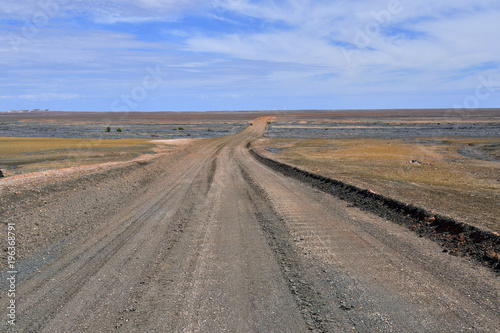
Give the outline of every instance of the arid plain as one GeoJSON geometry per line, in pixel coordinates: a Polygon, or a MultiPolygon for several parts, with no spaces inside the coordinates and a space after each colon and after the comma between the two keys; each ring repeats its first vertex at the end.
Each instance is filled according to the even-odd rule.
{"type": "Polygon", "coordinates": [[[299,115],[288,115],[276,117],[267,132],[267,136],[256,144],[266,156],[300,167],[306,170],[339,180],[446,215],[461,221],[500,232],[500,114],[498,110],[462,112],[450,111],[435,112],[418,110],[413,112],[360,112],[328,115],[319,113],[310,118],[299,115]]]}
{"type": "MultiPolygon", "coordinates": [[[[500,326],[500,264],[499,213],[500,181],[500,109],[472,110],[283,111],[178,113],[70,113],[0,114],[0,166],[5,177],[0,178],[1,238],[6,239],[8,223],[16,225],[17,245],[17,329],[40,332],[87,331],[285,331],[289,332],[408,331],[493,331],[500,326]],[[412,223],[424,225],[428,232],[411,228],[412,223]]],[[[7,250],[2,247],[2,284],[7,271],[7,250]]],[[[1,307],[9,302],[2,285],[1,307]]]]}

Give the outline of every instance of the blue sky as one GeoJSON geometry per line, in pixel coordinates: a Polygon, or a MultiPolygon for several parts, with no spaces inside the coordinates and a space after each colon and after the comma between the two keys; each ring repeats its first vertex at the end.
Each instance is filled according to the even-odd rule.
{"type": "Polygon", "coordinates": [[[320,0],[316,1],[282,0],[275,1],[243,0],[1,0],[0,8],[0,111],[31,108],[83,111],[169,111],[314,109],[419,108],[457,108],[500,107],[500,1],[388,0],[320,0]]]}

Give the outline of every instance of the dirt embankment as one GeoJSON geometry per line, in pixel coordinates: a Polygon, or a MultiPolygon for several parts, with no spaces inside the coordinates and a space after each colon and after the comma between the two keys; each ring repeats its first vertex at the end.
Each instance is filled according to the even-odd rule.
{"type": "Polygon", "coordinates": [[[261,162],[279,172],[307,183],[325,192],[340,198],[363,210],[371,212],[386,219],[406,227],[414,231],[421,237],[426,237],[437,242],[443,247],[443,251],[455,255],[467,255],[484,264],[489,265],[495,272],[500,272],[500,236],[495,233],[483,230],[467,224],[458,222],[448,217],[431,213],[422,208],[407,204],[355,186],[308,172],[301,169],[264,157],[251,148],[252,155],[261,162]]]}

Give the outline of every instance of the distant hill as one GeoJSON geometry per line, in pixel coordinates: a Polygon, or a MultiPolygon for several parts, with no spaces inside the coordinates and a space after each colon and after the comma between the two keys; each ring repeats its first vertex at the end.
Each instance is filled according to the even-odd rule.
{"type": "Polygon", "coordinates": [[[15,114],[24,113],[39,113],[52,112],[51,110],[47,109],[43,110],[39,109],[32,109],[30,110],[12,110],[4,112],[6,113],[17,113],[15,114]]]}

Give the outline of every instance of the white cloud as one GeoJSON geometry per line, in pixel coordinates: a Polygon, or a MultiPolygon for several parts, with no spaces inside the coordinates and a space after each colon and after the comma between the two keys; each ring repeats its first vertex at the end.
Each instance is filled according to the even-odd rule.
{"type": "Polygon", "coordinates": [[[167,21],[177,19],[179,15],[186,11],[203,10],[212,3],[199,0],[87,0],[3,0],[0,3],[0,18],[22,20],[31,24],[38,25],[41,21],[42,23],[49,22],[57,18],[65,18],[74,14],[83,15],[93,19],[97,22],[111,24],[122,22],[137,23],[151,21],[167,21]]]}
{"type": "Polygon", "coordinates": [[[500,45],[495,42],[500,36],[500,26],[498,22],[500,15],[499,6],[491,1],[476,2],[458,1],[452,3],[441,1],[408,2],[402,0],[397,11],[390,13],[391,5],[386,1],[333,2],[304,5],[296,1],[291,1],[285,6],[279,8],[275,5],[267,6],[254,5],[247,1],[228,1],[227,8],[243,14],[268,20],[282,20],[295,25],[287,31],[276,31],[240,34],[224,34],[216,36],[195,36],[187,40],[188,50],[199,52],[212,52],[225,55],[233,58],[294,63],[299,65],[328,66],[336,70],[352,70],[355,66],[359,71],[364,68],[407,69],[411,68],[432,71],[436,69],[447,70],[459,69],[485,62],[498,61],[500,53],[500,45]],[[402,28],[411,29],[424,35],[408,39],[397,33],[402,28]],[[365,33],[365,28],[376,23],[377,16],[385,20],[377,26],[382,31],[374,34],[365,33]],[[342,52],[342,44],[358,46],[358,50],[344,49],[353,54],[352,59],[346,59],[342,52]],[[396,32],[394,36],[382,34],[383,30],[392,27],[396,32]],[[356,45],[361,30],[365,37],[364,45],[356,45]]]}
{"type": "Polygon", "coordinates": [[[160,64],[168,77],[158,92],[197,96],[244,96],[255,92],[288,96],[323,94],[395,94],[429,91],[442,94],[476,87],[478,75],[499,65],[500,59],[500,2],[491,0],[457,0],[452,2],[443,0],[399,1],[399,7],[390,4],[395,0],[320,0],[314,1],[284,0],[277,1],[249,0],[116,0],[112,1],[100,0],[5,0],[0,3],[0,18],[32,23],[34,14],[45,11],[41,3],[54,3],[49,20],[15,52],[9,39],[12,34],[23,37],[22,25],[0,24],[0,64],[3,76],[0,82],[4,96],[43,96],[48,98],[64,91],[78,95],[81,90],[85,95],[125,93],[145,76],[145,67],[160,64]],[[135,31],[135,27],[147,27],[152,20],[162,29],[154,39],[135,31]],[[89,22],[86,28],[71,23],[73,18],[89,22]],[[205,19],[210,22],[197,26],[191,22],[205,19]],[[376,33],[366,32],[369,27],[375,27],[376,33]],[[360,43],[360,33],[364,35],[364,43],[360,43]],[[123,26],[131,26],[131,31],[124,30],[123,26]],[[226,93],[227,89],[241,89],[226,93]],[[191,16],[191,20],[179,20],[191,16]],[[114,24],[127,22],[131,25],[114,24]]]}

